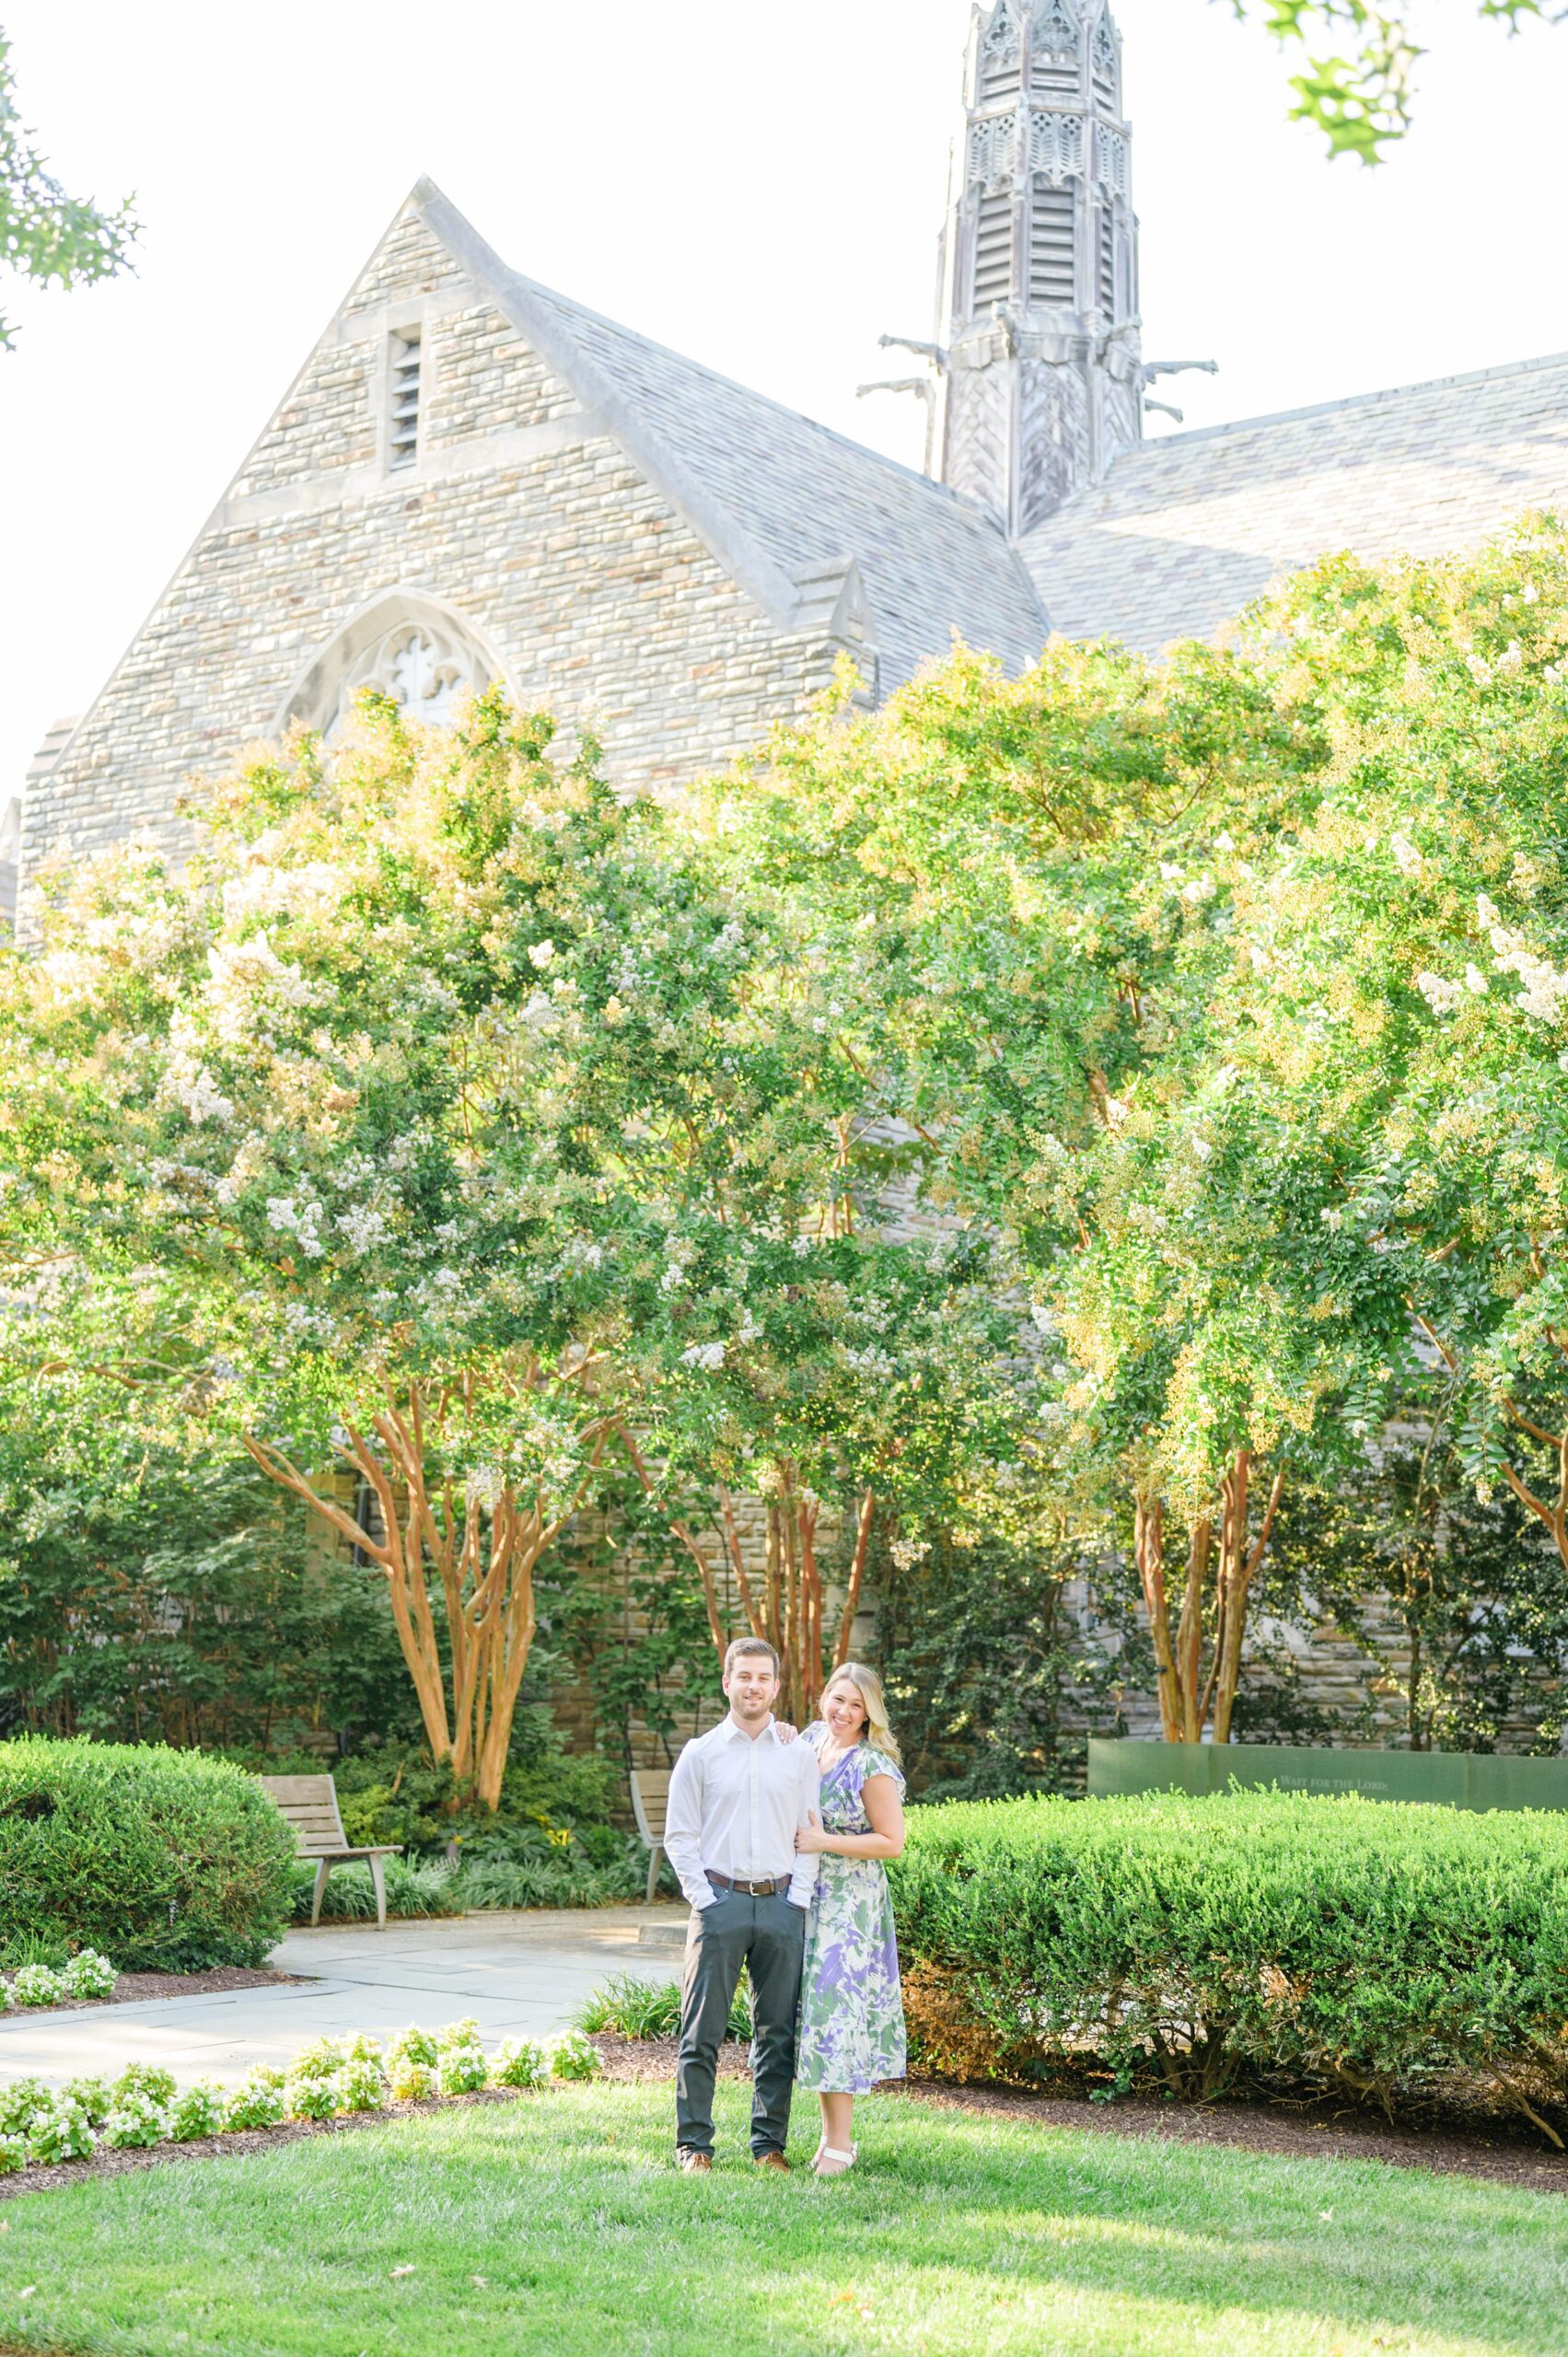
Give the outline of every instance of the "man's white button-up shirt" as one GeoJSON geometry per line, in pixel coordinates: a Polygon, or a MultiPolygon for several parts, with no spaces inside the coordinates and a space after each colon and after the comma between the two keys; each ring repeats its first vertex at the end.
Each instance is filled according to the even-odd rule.
{"type": "Polygon", "coordinates": [[[791,1903],[808,1909],[818,1879],[819,1856],[796,1852],[795,1836],[819,1805],[819,1769],[812,1747],[802,1739],[784,1746],[772,1716],[760,1735],[751,1738],[731,1717],[685,1747],[673,1772],[668,1800],[664,1846],[691,1905],[704,1910],[720,1896],[706,1877],[708,1867],[732,1880],[749,1882],[789,1877],[791,1903]]]}

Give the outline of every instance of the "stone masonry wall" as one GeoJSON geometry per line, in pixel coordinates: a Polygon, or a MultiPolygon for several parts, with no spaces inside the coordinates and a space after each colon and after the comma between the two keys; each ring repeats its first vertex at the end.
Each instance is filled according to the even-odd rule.
{"type": "Polygon", "coordinates": [[[95,850],[144,828],[173,841],[168,814],[191,777],[220,772],[248,743],[271,735],[295,679],[350,617],[394,585],[420,588],[448,602],[496,652],[521,702],[598,728],[616,783],[645,787],[724,764],[803,705],[830,675],[835,648],[819,630],[783,635],[600,425],[531,353],[410,208],[364,274],[26,818],[25,868],[56,844],[74,854],[95,850]],[[388,475],[384,465],[389,338],[414,321],[421,325],[424,428],[418,466],[388,475]]]}

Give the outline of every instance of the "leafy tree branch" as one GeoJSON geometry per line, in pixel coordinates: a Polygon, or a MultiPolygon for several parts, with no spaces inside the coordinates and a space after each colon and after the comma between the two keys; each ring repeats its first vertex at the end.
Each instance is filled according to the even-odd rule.
{"type": "MultiPolygon", "coordinates": [[[[55,284],[67,290],[116,275],[131,266],[130,252],[139,230],[132,199],[107,213],[88,200],[72,197],[51,173],[33,142],[36,134],[23,124],[17,107],[9,41],[0,30],[0,265],[36,284],[55,284]]],[[[0,310],[0,350],[13,347],[16,332],[0,310]]]]}

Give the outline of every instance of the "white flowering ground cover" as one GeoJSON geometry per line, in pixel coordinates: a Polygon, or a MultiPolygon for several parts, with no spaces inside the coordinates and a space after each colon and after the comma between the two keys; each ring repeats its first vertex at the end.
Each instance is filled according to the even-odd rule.
{"type": "Polygon", "coordinates": [[[385,2044],[365,2034],[316,2039],[299,2052],[286,2070],[258,2065],[234,2088],[203,2078],[179,2091],[173,2074],[153,2064],[133,2064],[114,2081],[87,2076],[56,2090],[26,2076],[0,2088],[0,2175],[88,2159],[98,2151],[148,2149],[235,2132],[259,2132],[296,2121],[317,2121],[381,2111],[389,2105],[473,2095],[488,2087],[524,2090],[552,2080],[582,2080],[598,2074],[599,2060],[588,2038],[572,2030],[541,2044],[511,2037],[487,2054],[473,2019],[469,2016],[431,2033],[412,2026],[385,2044]]]}
{"type": "Polygon", "coordinates": [[[745,2148],[749,2087],[729,2081],[718,2088],[719,2159],[711,2177],[684,2178],[670,2167],[672,2102],[668,2085],[557,2084],[522,2101],[422,2112],[346,2137],[308,2138],[215,2167],[192,2163],[98,2177],[7,2204],[0,2248],[0,2346],[20,2357],[70,2350],[173,2357],[1545,2357],[1560,2351],[1568,2265],[1568,2206],[1558,2197],[1371,2164],[1284,2159],[1109,2133],[1057,2132],[909,2099],[866,2107],[860,2166],[846,2178],[818,2183],[806,2169],[815,2130],[801,2107],[788,2178],[754,2172],[745,2148]]]}
{"type": "Polygon", "coordinates": [[[111,1993],[120,1976],[118,1968],[99,1952],[87,1947],[70,1958],[64,1966],[58,1968],[36,1962],[21,1966],[7,1979],[0,1975],[0,2014],[14,2008],[41,2009],[63,2003],[106,1998],[111,1993]]]}

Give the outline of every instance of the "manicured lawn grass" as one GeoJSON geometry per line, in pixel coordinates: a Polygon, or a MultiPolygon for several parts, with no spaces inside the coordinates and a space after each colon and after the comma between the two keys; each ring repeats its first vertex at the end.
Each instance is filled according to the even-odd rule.
{"type": "MultiPolygon", "coordinates": [[[[721,2163],[710,2179],[680,2178],[669,2167],[670,2095],[664,2088],[565,2086],[506,2106],[462,2107],[231,2162],[179,2164],[17,2200],[0,2211],[0,2340],[8,2350],[116,2351],[126,2357],[845,2357],[883,2351],[933,2357],[1188,2357],[1188,2352],[1360,2357],[1388,2349],[1432,2357],[1519,2351],[1558,2357],[1568,2343],[1568,2200],[1369,2165],[1269,2159],[1229,2150],[1058,2132],[895,2100],[867,2107],[862,2169],[840,2185],[756,2176],[743,2151],[744,2088],[720,2088],[721,2163]]],[[[804,2117],[796,2158],[809,2157],[804,2117]]]]}

